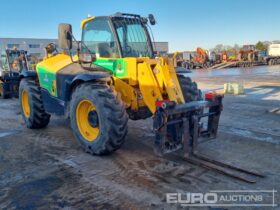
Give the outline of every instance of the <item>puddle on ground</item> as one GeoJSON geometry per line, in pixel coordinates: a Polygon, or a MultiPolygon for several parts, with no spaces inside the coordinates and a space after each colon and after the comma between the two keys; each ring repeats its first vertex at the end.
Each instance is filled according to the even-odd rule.
{"type": "Polygon", "coordinates": [[[14,135],[20,132],[18,131],[0,131],[0,138],[3,137],[14,135]]]}

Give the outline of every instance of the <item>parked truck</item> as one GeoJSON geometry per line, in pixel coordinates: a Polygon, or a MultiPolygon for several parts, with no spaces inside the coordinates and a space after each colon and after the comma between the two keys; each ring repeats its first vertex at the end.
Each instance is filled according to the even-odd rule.
{"type": "Polygon", "coordinates": [[[279,65],[280,63],[280,44],[270,44],[268,47],[267,55],[266,60],[267,64],[270,65],[279,65]]]}

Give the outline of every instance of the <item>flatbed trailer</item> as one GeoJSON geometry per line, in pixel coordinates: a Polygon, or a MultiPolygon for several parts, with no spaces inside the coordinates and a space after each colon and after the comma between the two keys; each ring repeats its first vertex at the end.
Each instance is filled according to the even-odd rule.
{"type": "Polygon", "coordinates": [[[271,66],[274,65],[280,65],[280,56],[268,56],[267,58],[266,56],[266,61],[267,65],[271,66]]]}
{"type": "Polygon", "coordinates": [[[268,64],[264,61],[234,61],[230,62],[226,62],[214,65],[207,69],[217,69],[232,68],[237,67],[244,68],[256,66],[266,65],[268,64]]]}

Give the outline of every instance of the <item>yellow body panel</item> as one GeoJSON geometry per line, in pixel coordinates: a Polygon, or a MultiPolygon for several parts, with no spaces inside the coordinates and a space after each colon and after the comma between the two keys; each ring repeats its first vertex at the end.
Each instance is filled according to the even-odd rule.
{"type": "Polygon", "coordinates": [[[175,101],[179,104],[185,103],[184,97],[181,89],[180,85],[175,68],[174,68],[172,59],[162,58],[163,66],[162,71],[159,73],[163,76],[164,80],[164,84],[169,97],[169,100],[175,101]]]}
{"type": "Polygon", "coordinates": [[[167,100],[174,101],[178,104],[185,103],[184,98],[177,76],[175,69],[173,65],[173,60],[168,60],[168,58],[161,57],[161,58],[152,59],[148,58],[124,58],[127,64],[128,74],[124,77],[121,78],[113,77],[114,82],[113,84],[114,88],[118,93],[125,104],[127,108],[137,111],[141,106],[147,106],[152,113],[155,113],[156,109],[155,102],[161,100],[167,100]]]}
{"type": "MultiPolygon", "coordinates": [[[[72,63],[71,58],[69,55],[65,54],[60,54],[50,57],[49,58],[44,60],[37,65],[37,68],[40,67],[44,69],[47,69],[49,73],[55,73],[68,65],[72,63]]],[[[77,56],[76,56],[72,59],[77,60],[77,56]]]]}
{"type": "Polygon", "coordinates": [[[125,78],[129,80],[129,84],[132,85],[136,85],[138,84],[137,75],[137,58],[124,58],[125,62],[126,61],[128,72],[127,77],[128,78],[124,77],[125,80],[125,78]]]}
{"type": "Polygon", "coordinates": [[[136,88],[135,90],[133,87],[126,83],[122,80],[116,77],[114,77],[114,87],[116,91],[120,94],[122,100],[125,104],[126,107],[129,107],[134,110],[137,110],[139,106],[138,104],[136,88]]]}
{"type": "Polygon", "coordinates": [[[145,103],[149,108],[152,113],[154,113],[156,110],[155,102],[159,100],[163,100],[161,92],[159,88],[159,86],[156,79],[155,78],[151,69],[151,68],[147,62],[143,62],[138,64],[138,74],[139,84],[142,96],[145,103]]]}
{"type": "Polygon", "coordinates": [[[143,99],[145,103],[149,108],[153,114],[156,110],[155,102],[161,100],[165,99],[167,100],[174,101],[178,104],[181,104],[185,102],[179,82],[173,64],[166,58],[161,57],[156,59],[144,59],[138,63],[137,67],[138,71],[138,79],[139,85],[143,99]]]}

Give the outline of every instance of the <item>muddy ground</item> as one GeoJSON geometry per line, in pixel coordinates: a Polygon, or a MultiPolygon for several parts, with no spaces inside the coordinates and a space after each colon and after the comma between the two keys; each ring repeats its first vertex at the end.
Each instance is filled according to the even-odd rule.
{"type": "MultiPolygon", "coordinates": [[[[203,90],[216,89],[222,88],[224,82],[240,81],[246,86],[246,95],[238,96],[226,96],[224,102],[224,111],[221,118],[219,134],[217,139],[198,144],[200,152],[216,159],[265,174],[267,178],[257,178],[256,184],[248,184],[201,167],[183,161],[179,154],[166,156],[162,158],[155,156],[152,149],[153,137],[151,119],[142,121],[129,121],[129,131],[124,146],[112,155],[102,157],[92,156],[83,152],[72,133],[67,120],[52,116],[51,122],[46,129],[38,130],[30,130],[26,128],[20,115],[18,101],[14,99],[0,100],[0,209],[145,209],[182,209],[180,205],[166,203],[166,193],[185,192],[208,192],[212,190],[278,190],[275,199],[275,203],[279,203],[280,183],[280,110],[280,66],[276,67],[259,67],[248,69],[217,70],[207,71],[199,70],[194,73],[190,74],[203,90]]],[[[219,207],[219,209],[272,209],[272,207],[219,207]]],[[[216,209],[208,207],[190,207],[184,209],[216,209]]]]}

